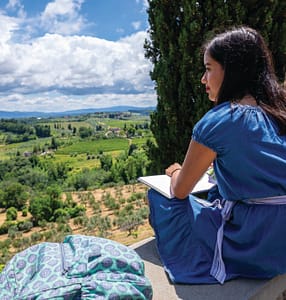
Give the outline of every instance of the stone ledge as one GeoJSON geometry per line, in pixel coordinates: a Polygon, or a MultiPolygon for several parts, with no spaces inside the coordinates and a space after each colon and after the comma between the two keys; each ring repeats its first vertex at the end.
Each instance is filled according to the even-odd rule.
{"type": "Polygon", "coordinates": [[[146,275],[151,282],[154,295],[152,300],[178,300],[176,299],[191,300],[244,300],[286,300],[286,274],[278,276],[270,280],[237,279],[227,282],[223,285],[194,285],[172,284],[165,273],[158,256],[154,238],[149,238],[130,246],[138,253],[145,263],[145,267],[146,275]]]}

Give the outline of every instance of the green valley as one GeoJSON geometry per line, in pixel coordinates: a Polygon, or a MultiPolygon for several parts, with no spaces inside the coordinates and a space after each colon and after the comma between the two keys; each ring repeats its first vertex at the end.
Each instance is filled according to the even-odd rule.
{"type": "Polygon", "coordinates": [[[15,253],[24,249],[31,245],[44,241],[61,241],[66,234],[75,233],[89,234],[112,238],[125,244],[129,244],[151,235],[152,231],[147,221],[148,217],[148,207],[146,203],[146,187],[141,184],[137,183],[137,178],[148,173],[149,162],[147,154],[148,148],[148,141],[154,139],[150,130],[150,115],[145,113],[118,112],[120,113],[97,113],[75,116],[67,116],[60,118],[40,118],[0,119],[0,263],[2,267],[15,253]]]}

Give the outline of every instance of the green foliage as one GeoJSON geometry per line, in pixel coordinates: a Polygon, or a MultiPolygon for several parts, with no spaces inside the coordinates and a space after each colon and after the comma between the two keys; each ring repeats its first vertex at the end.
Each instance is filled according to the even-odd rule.
{"type": "Polygon", "coordinates": [[[33,189],[43,189],[47,186],[51,179],[51,178],[48,173],[44,171],[37,168],[29,168],[26,173],[18,177],[18,180],[22,182],[21,183],[32,188],[33,189]]]}
{"type": "Polygon", "coordinates": [[[0,227],[0,235],[5,234],[7,234],[10,227],[18,225],[17,224],[17,222],[13,221],[5,221],[0,227]]]}
{"type": "Polygon", "coordinates": [[[278,70],[277,74],[283,81],[285,74],[286,40],[285,29],[285,1],[273,0],[275,1],[241,0],[237,1],[227,0],[208,1],[202,0],[180,0],[176,1],[166,0],[149,0],[149,7],[148,11],[150,28],[149,36],[145,44],[145,54],[153,64],[153,69],[150,76],[154,82],[157,93],[157,109],[151,116],[151,128],[156,142],[149,140],[147,144],[148,155],[152,161],[149,172],[158,173],[163,172],[167,166],[175,161],[182,162],[191,138],[193,126],[211,106],[204,89],[200,82],[203,71],[202,55],[201,50],[202,42],[209,38],[212,33],[233,25],[248,25],[261,31],[268,41],[274,56],[275,63],[278,70]]]}
{"type": "Polygon", "coordinates": [[[108,154],[101,154],[99,157],[101,168],[106,171],[110,171],[111,167],[112,167],[113,161],[112,156],[108,154]]]}
{"type": "Polygon", "coordinates": [[[27,191],[27,187],[23,185],[20,183],[12,181],[5,181],[0,184],[2,191],[0,194],[0,207],[8,208],[13,206],[14,207],[19,210],[20,210],[25,207],[29,194],[27,191]]]}
{"type": "Polygon", "coordinates": [[[120,229],[124,231],[128,231],[128,235],[132,235],[132,234],[136,236],[136,232],[138,228],[138,226],[144,224],[144,220],[141,214],[137,212],[130,212],[129,210],[129,213],[125,215],[126,214],[121,215],[116,221],[120,229]]]}
{"type": "Polygon", "coordinates": [[[31,236],[31,239],[32,243],[36,243],[41,241],[42,239],[42,234],[39,232],[33,232],[31,236]]]}
{"type": "Polygon", "coordinates": [[[149,161],[145,152],[141,147],[132,151],[131,155],[128,156],[125,152],[113,159],[110,155],[106,154],[100,154],[99,158],[101,165],[100,169],[96,168],[92,169],[85,168],[80,172],[76,174],[69,178],[67,182],[68,186],[72,187],[76,190],[86,190],[94,188],[98,188],[106,184],[117,183],[128,183],[136,181],[138,177],[144,175],[148,166],[149,161]]]}
{"type": "Polygon", "coordinates": [[[109,217],[107,216],[105,217],[99,217],[97,223],[98,235],[101,237],[105,237],[105,239],[108,235],[109,234],[108,231],[109,230],[111,229],[111,222],[109,217]]]}
{"type": "Polygon", "coordinates": [[[33,218],[33,222],[34,222],[36,226],[40,221],[46,220],[47,221],[51,221],[52,215],[53,217],[53,212],[51,207],[50,204],[50,200],[48,196],[46,195],[40,196],[42,195],[37,195],[33,197],[32,197],[30,201],[30,203],[29,210],[33,218]]]}
{"type": "Polygon", "coordinates": [[[22,216],[25,217],[28,215],[28,208],[26,207],[22,209],[22,216]]]}
{"type": "Polygon", "coordinates": [[[45,169],[49,177],[49,181],[52,182],[60,183],[64,181],[68,177],[68,173],[70,170],[70,166],[69,168],[68,164],[61,162],[51,163],[51,162],[45,166],[45,169]]]}
{"type": "Polygon", "coordinates": [[[82,154],[83,153],[94,153],[105,152],[118,151],[123,151],[128,149],[128,141],[127,139],[119,138],[115,138],[111,139],[105,139],[93,140],[86,141],[88,140],[79,141],[75,143],[61,147],[62,148],[58,149],[57,154],[62,154],[69,155],[72,153],[82,154]]]}
{"type": "Polygon", "coordinates": [[[36,138],[33,127],[30,125],[24,120],[8,119],[10,120],[1,119],[0,122],[0,130],[9,133],[6,135],[5,142],[6,144],[10,144],[14,143],[23,142],[36,138]]]}
{"type": "Polygon", "coordinates": [[[26,232],[30,231],[33,227],[33,223],[30,221],[21,221],[19,222],[18,222],[17,226],[20,231],[26,232]]]}
{"type": "Polygon", "coordinates": [[[145,175],[149,165],[149,160],[144,150],[141,148],[132,150],[131,155],[123,154],[117,157],[113,165],[111,170],[112,176],[114,182],[118,182],[122,181],[127,184],[136,181],[138,177],[145,175]]]}
{"type": "MultiPolygon", "coordinates": [[[[62,191],[59,185],[55,184],[50,185],[47,189],[47,195],[49,195],[50,199],[53,200],[58,201],[61,195],[62,191]]],[[[57,203],[56,206],[58,206],[57,203]]]]}
{"type": "Polygon", "coordinates": [[[65,209],[70,217],[73,218],[75,218],[79,216],[83,216],[85,214],[86,208],[84,206],[80,205],[77,205],[73,207],[69,207],[65,209]]]}
{"type": "Polygon", "coordinates": [[[107,195],[103,195],[102,199],[104,204],[108,209],[113,210],[118,210],[120,207],[119,203],[117,203],[116,199],[112,197],[110,193],[105,194],[107,195]]]}
{"type": "Polygon", "coordinates": [[[47,194],[43,193],[40,193],[33,196],[30,201],[30,205],[29,210],[33,218],[33,222],[37,225],[40,221],[49,221],[47,222],[55,221],[55,213],[59,208],[63,208],[64,204],[62,200],[60,199],[60,195],[59,186],[55,185],[48,188],[47,194]]]}
{"type": "Polygon", "coordinates": [[[83,126],[79,128],[79,136],[83,139],[91,136],[93,132],[91,128],[89,127],[83,127],[83,126]]]}
{"type": "MultiPolygon", "coordinates": [[[[146,136],[152,137],[149,127],[149,116],[131,118],[131,113],[123,114],[119,113],[113,116],[115,118],[106,120],[102,117],[99,122],[93,118],[88,119],[84,117],[78,122],[67,122],[63,118],[55,124],[55,120],[27,120],[33,129],[38,124],[38,134],[45,134],[52,126],[51,137],[39,138],[35,141],[29,141],[11,145],[3,145],[0,149],[0,207],[6,209],[11,220],[16,216],[9,212],[22,210],[23,220],[5,221],[0,227],[0,235],[8,233],[10,238],[4,243],[0,242],[0,266],[8,261],[12,254],[11,249],[20,251],[36,243],[43,241],[62,241],[63,236],[72,232],[67,223],[72,217],[74,222],[83,232],[104,237],[109,237],[113,221],[108,216],[100,217],[102,202],[96,200],[91,192],[77,193],[80,200],[79,206],[73,199],[72,191],[79,190],[84,191],[111,185],[118,185],[115,198],[108,196],[104,202],[107,208],[114,211],[117,216],[125,214],[127,216],[140,207],[137,197],[132,198],[124,211],[120,213],[120,208],[124,207],[127,201],[121,193],[121,184],[135,182],[139,174],[145,174],[149,161],[145,152],[146,136]],[[77,132],[81,126],[93,128],[93,135],[84,140],[80,140],[78,136],[73,136],[71,131],[77,132]],[[120,128],[121,137],[111,138],[106,139],[105,134],[110,125],[120,128]],[[32,230],[33,226],[40,226],[42,231],[30,233],[28,237],[22,235],[32,230]],[[125,123],[127,132],[130,127],[128,134],[132,134],[132,140],[126,139],[123,129],[125,123]],[[88,207],[92,209],[94,216],[88,219],[85,212],[88,207]],[[45,151],[57,146],[57,150],[51,155],[44,155],[45,151]],[[103,138],[95,137],[94,132],[97,125],[103,138]],[[62,201],[62,191],[66,191],[66,199],[62,201]],[[87,156],[94,158],[87,162],[87,156]]],[[[2,136],[4,141],[6,134],[16,136],[16,132],[4,132],[2,136]]],[[[22,141],[21,133],[18,141],[22,141]]],[[[131,233],[135,235],[135,230],[131,233]]]]}
{"type": "Polygon", "coordinates": [[[37,137],[41,138],[46,137],[50,137],[51,135],[51,129],[49,125],[36,125],[35,128],[35,130],[37,137]]]}
{"type": "MultiPolygon", "coordinates": [[[[39,187],[41,189],[45,187],[49,181],[47,174],[42,168],[41,164],[38,158],[34,155],[27,158],[18,156],[14,158],[0,162],[0,185],[4,195],[2,193],[0,196],[0,205],[6,205],[2,203],[5,199],[6,202],[8,196],[7,193],[8,193],[7,189],[14,189],[10,186],[16,184],[18,185],[21,184],[23,189],[28,193],[30,187],[34,189],[39,187]],[[1,198],[2,195],[6,199],[1,198]]],[[[20,197],[20,194],[17,195],[20,197]]]]}
{"type": "Polygon", "coordinates": [[[9,207],[6,211],[6,221],[13,221],[17,219],[17,209],[14,207],[9,207]]]}
{"type": "Polygon", "coordinates": [[[182,161],[191,135],[191,130],[198,119],[195,108],[195,101],[199,102],[206,109],[209,107],[204,104],[208,103],[202,94],[202,90],[199,86],[198,74],[202,74],[202,70],[201,61],[197,59],[199,55],[199,48],[193,46],[197,43],[201,43],[202,35],[197,36],[197,32],[200,26],[196,22],[199,17],[193,8],[196,6],[195,1],[150,1],[149,15],[150,31],[150,40],[145,43],[146,55],[153,63],[154,67],[150,77],[155,81],[158,98],[157,110],[151,116],[151,128],[159,148],[151,153],[157,157],[151,157],[158,167],[158,172],[162,172],[163,169],[173,161],[182,161]],[[186,19],[185,8],[194,12],[192,21],[186,19]],[[195,74],[191,71],[195,70],[195,74]]]}
{"type": "Polygon", "coordinates": [[[22,134],[27,133],[32,134],[33,132],[33,128],[23,120],[11,119],[8,120],[2,119],[0,121],[0,130],[11,132],[18,134],[22,134]]]}
{"type": "Polygon", "coordinates": [[[85,168],[80,172],[68,178],[68,183],[67,181],[68,186],[72,187],[76,190],[82,190],[80,191],[91,189],[98,188],[102,186],[103,184],[111,181],[111,177],[110,172],[107,172],[101,169],[89,169],[85,168]]]}
{"type": "Polygon", "coordinates": [[[8,237],[12,239],[12,240],[16,238],[17,237],[21,236],[21,233],[19,231],[17,226],[16,225],[14,226],[10,226],[8,230],[8,237]]]}
{"type": "Polygon", "coordinates": [[[286,8],[286,2],[283,0],[253,0],[249,1],[245,0],[241,0],[241,4],[244,9],[243,22],[246,24],[251,26],[260,31],[266,40],[271,50],[274,60],[274,65],[277,77],[283,83],[285,79],[286,69],[286,18],[285,14],[286,8]]]}
{"type": "Polygon", "coordinates": [[[53,218],[56,222],[60,222],[64,223],[68,221],[70,218],[70,216],[68,210],[63,208],[58,208],[58,210],[57,208],[53,214],[53,218]]]}
{"type": "Polygon", "coordinates": [[[50,144],[51,149],[57,150],[58,146],[59,146],[59,142],[54,138],[56,137],[52,137],[51,142],[51,146],[50,144]]]}

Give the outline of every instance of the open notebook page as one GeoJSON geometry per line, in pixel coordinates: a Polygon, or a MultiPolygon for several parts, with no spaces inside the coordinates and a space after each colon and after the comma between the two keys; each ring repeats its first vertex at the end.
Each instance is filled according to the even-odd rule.
{"type": "MultiPolygon", "coordinates": [[[[138,181],[143,183],[157,191],[166,197],[170,199],[172,198],[172,196],[170,190],[170,182],[171,178],[167,175],[154,175],[150,176],[143,176],[138,178],[138,181]]],[[[191,193],[195,193],[202,192],[206,191],[213,187],[216,184],[210,177],[207,173],[205,173],[198,182],[193,189],[191,193]]]]}

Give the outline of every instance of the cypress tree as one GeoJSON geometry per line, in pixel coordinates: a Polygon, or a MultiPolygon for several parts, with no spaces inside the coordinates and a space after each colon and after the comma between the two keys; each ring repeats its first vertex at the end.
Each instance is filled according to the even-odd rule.
{"type": "Polygon", "coordinates": [[[151,116],[151,128],[155,141],[148,141],[148,154],[151,160],[150,173],[161,173],[170,164],[176,161],[182,163],[191,137],[193,126],[212,105],[208,99],[200,80],[204,70],[201,48],[203,42],[215,33],[235,25],[247,25],[261,31],[273,52],[275,65],[279,68],[277,74],[282,81],[285,74],[285,11],[283,1],[275,0],[242,0],[238,1],[226,0],[211,1],[207,0],[148,0],[149,4],[148,13],[150,27],[148,32],[149,36],[145,43],[145,55],[154,64],[150,75],[155,84],[157,95],[157,108],[151,116]]]}

